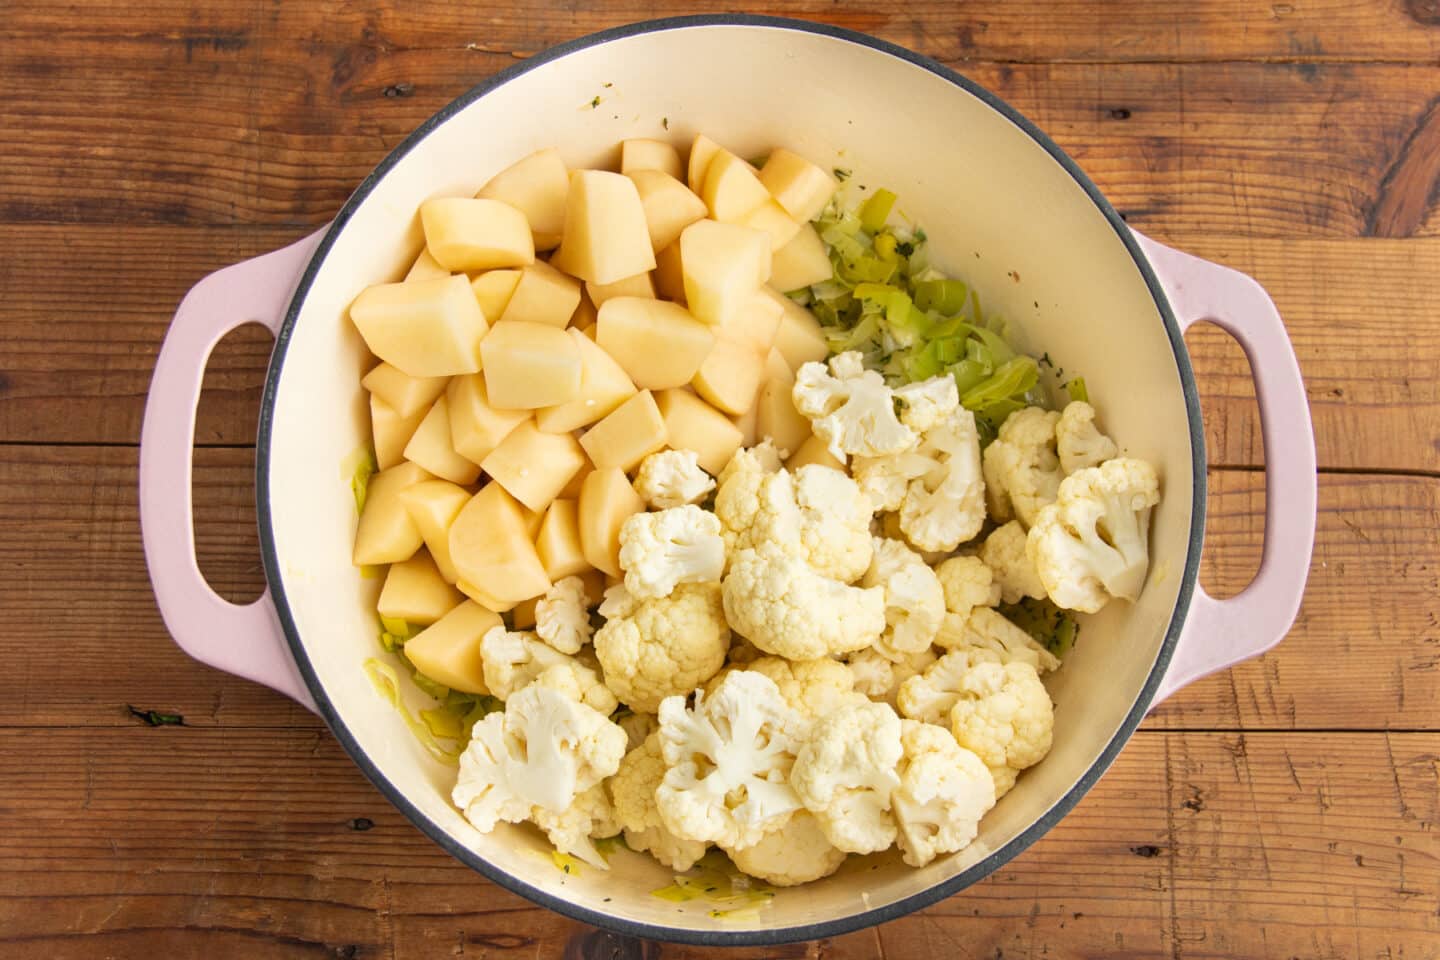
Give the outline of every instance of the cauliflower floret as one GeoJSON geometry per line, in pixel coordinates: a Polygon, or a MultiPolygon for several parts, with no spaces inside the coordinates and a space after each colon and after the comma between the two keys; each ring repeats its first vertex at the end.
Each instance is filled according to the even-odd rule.
{"type": "Polygon", "coordinates": [[[927,723],[938,724],[943,723],[950,710],[959,698],[959,691],[964,677],[974,661],[968,648],[943,655],[918,675],[908,678],[900,685],[897,697],[897,707],[900,714],[907,718],[927,723]]]}
{"type": "Polygon", "coordinates": [[[994,782],[997,801],[1013,789],[1017,781],[1018,771],[1011,767],[1006,766],[988,767],[994,782]]]}
{"type": "Polygon", "coordinates": [[[1054,718],[1052,702],[1035,668],[1024,662],[1014,661],[1008,663],[979,663],[969,669],[961,679],[957,701],[950,711],[951,730],[959,744],[976,753],[988,768],[1008,767],[1021,771],[1041,761],[1051,748],[1054,718]]]}
{"type": "Polygon", "coordinates": [[[870,699],[887,703],[897,708],[899,691],[906,680],[922,673],[938,659],[936,653],[930,648],[909,655],[899,662],[892,662],[873,647],[849,655],[847,662],[855,679],[855,689],[870,699]]]}
{"type": "Polygon", "coordinates": [[[757,453],[761,448],[738,451],[722,473],[715,503],[715,515],[721,524],[727,557],[733,557],[737,551],[770,540],[786,544],[798,551],[801,521],[800,511],[795,499],[794,480],[791,474],[780,467],[770,470],[764,456],[757,453]]]}
{"type": "MultiPolygon", "coordinates": [[[[792,661],[772,656],[762,656],[744,665],[742,669],[760,673],[774,682],[788,705],[809,718],[822,717],[846,706],[867,701],[855,688],[855,679],[847,664],[827,658],[799,661],[792,661]]],[[[706,693],[713,693],[728,674],[742,667],[728,666],[706,684],[706,693]]]]}
{"type": "Polygon", "coordinates": [[[888,658],[897,661],[931,646],[946,611],[944,592],[936,574],[921,557],[898,540],[875,538],[872,564],[860,583],[866,587],[880,587],[884,589],[887,627],[874,648],[888,658]]]}
{"type": "Polygon", "coordinates": [[[934,569],[943,590],[946,610],[964,620],[976,607],[993,607],[1001,601],[1001,587],[994,580],[992,569],[977,556],[961,556],[945,560],[934,569]]]}
{"type": "Polygon", "coordinates": [[[717,516],[692,504],[655,512],[637,513],[626,519],[621,527],[619,559],[627,588],[632,595],[643,600],[667,597],[677,584],[718,581],[723,573],[725,561],[725,544],[721,534],[721,525],[717,516]]]}
{"type": "Polygon", "coordinates": [[[830,358],[828,371],[823,363],[815,361],[804,363],[797,372],[791,395],[797,410],[812,421],[812,431],[826,443],[831,454],[843,463],[849,454],[871,457],[895,454],[914,446],[917,440],[916,432],[901,422],[895,412],[895,395],[879,373],[865,369],[859,352],[851,351],[830,358]]]}
{"type": "Polygon", "coordinates": [[[901,403],[900,420],[907,426],[922,433],[944,421],[959,405],[959,396],[956,381],[947,373],[923,381],[907,384],[894,389],[894,395],[901,403]]]}
{"type": "Polygon", "coordinates": [[[982,544],[979,557],[992,571],[1001,591],[1001,598],[1006,603],[1015,603],[1026,597],[1044,599],[1047,593],[1034,564],[1027,555],[1027,532],[1018,521],[1013,520],[994,530],[982,544]]]}
{"type": "Polygon", "coordinates": [[[533,683],[559,692],[607,716],[613,713],[618,706],[618,701],[614,694],[604,683],[595,670],[577,660],[569,660],[568,662],[554,665],[543,670],[534,678],[533,683]]]}
{"type": "Polygon", "coordinates": [[[593,845],[592,838],[610,837],[620,832],[614,809],[604,784],[597,784],[578,794],[569,808],[556,812],[537,806],[532,813],[533,822],[543,831],[557,851],[574,856],[599,869],[609,870],[608,864],[593,845]]]}
{"type": "Polygon", "coordinates": [[[605,604],[613,611],[622,609],[626,612],[613,615],[595,634],[594,647],[608,687],[634,711],[655,712],[666,697],[689,693],[722,668],[731,634],[726,624],[719,583],[679,585],[668,597],[635,602],[630,592],[607,591],[605,604]],[[622,595],[632,599],[622,605],[622,595]]]}
{"type": "Polygon", "coordinates": [[[785,703],[774,683],[759,673],[739,670],[727,677],[711,697],[697,691],[693,709],[687,709],[682,695],[668,698],[660,704],[660,739],[667,770],[654,796],[664,825],[673,835],[698,842],[715,842],[736,850],[758,843],[766,833],[783,826],[801,805],[787,780],[807,721],[785,703]]]}
{"type": "Polygon", "coordinates": [[[895,511],[900,509],[912,481],[927,474],[934,466],[934,462],[927,456],[912,450],[882,457],[855,457],[851,464],[851,472],[860,489],[869,499],[873,511],[895,511]]]}
{"type": "Polygon", "coordinates": [[[760,475],[778,473],[782,468],[782,458],[772,439],[768,437],[754,446],[737,449],[718,476],[718,482],[722,487],[734,474],[743,473],[760,475]]]}
{"type": "Polygon", "coordinates": [[[1148,567],[1148,532],[1151,509],[1160,501],[1159,484],[1154,467],[1142,460],[1124,458],[1111,460],[1098,467],[1084,469],[1066,478],[1060,485],[1057,501],[1040,512],[1028,536],[1027,553],[1051,599],[1060,607],[1088,613],[1099,611],[1113,596],[1133,601],[1140,595],[1148,567]]]}
{"type": "Polygon", "coordinates": [[[887,704],[868,702],[839,710],[817,720],[797,754],[789,781],[805,807],[815,814],[828,840],[842,851],[865,854],[885,850],[895,841],[896,825],[890,813],[890,794],[899,783],[895,770],[902,754],[900,719],[887,704]]]}
{"type": "Polygon", "coordinates": [[[625,710],[614,721],[624,729],[628,738],[628,745],[631,750],[643,744],[650,734],[658,731],[658,719],[655,714],[625,710]]]}
{"type": "Polygon", "coordinates": [[[899,513],[892,512],[878,515],[872,523],[872,534],[903,542],[922,557],[927,564],[933,568],[951,556],[953,551],[935,551],[923,549],[910,540],[900,525],[899,513]]]}
{"type": "Polygon", "coordinates": [[[592,631],[584,582],[577,575],[558,580],[535,605],[536,632],[539,638],[560,652],[574,655],[589,641],[592,631]]]}
{"type": "Polygon", "coordinates": [[[648,455],[641,463],[634,484],[635,491],[654,509],[661,510],[697,503],[716,487],[715,481],[699,466],[697,452],[668,449],[648,455]]]}
{"type": "Polygon", "coordinates": [[[756,843],[746,848],[725,850],[736,867],[744,873],[776,886],[793,886],[817,880],[834,873],[846,859],[846,853],[833,846],[822,831],[816,818],[809,811],[800,810],[782,827],[767,833],[756,843]]]}
{"type": "Polygon", "coordinates": [[[674,870],[682,872],[691,868],[706,852],[709,844],[676,837],[665,827],[656,802],[656,790],[666,772],[657,725],[656,730],[625,755],[616,773],[607,783],[613,799],[615,818],[625,833],[626,843],[636,851],[647,851],[662,864],[674,870]]]}
{"type": "Polygon", "coordinates": [[[981,607],[974,610],[963,621],[956,615],[948,615],[936,640],[937,644],[952,651],[963,651],[970,654],[970,663],[987,662],[1009,663],[1015,661],[1025,662],[1042,674],[1059,668],[1061,661],[1028,633],[1014,624],[993,608],[981,607]]]}
{"type": "Polygon", "coordinates": [[[730,570],[723,582],[724,614],[733,628],[763,651],[795,660],[807,660],[861,649],[874,643],[885,629],[884,591],[880,588],[858,588],[818,574],[803,560],[778,545],[767,544],[757,549],[742,549],[732,560],[730,570]]]}
{"type": "Polygon", "coordinates": [[[1000,427],[997,438],[984,451],[983,468],[990,514],[995,521],[1005,521],[1017,517],[1027,527],[1033,524],[1040,508],[1054,501],[1061,478],[1060,464],[1056,451],[1056,427],[1061,414],[1036,407],[1028,407],[1010,415],[1000,427]]]}
{"type": "Polygon", "coordinates": [[[958,744],[943,728],[908,720],[902,722],[903,757],[898,768],[899,784],[891,794],[893,814],[898,826],[897,841],[907,865],[921,868],[939,855],[959,851],[975,840],[981,818],[994,806],[997,798],[992,776],[978,756],[958,744]]]}
{"type": "Polygon", "coordinates": [[[1096,412],[1088,402],[1073,401],[1064,408],[1056,426],[1057,451],[1062,471],[1068,476],[1082,469],[1096,466],[1118,456],[1118,448],[1113,440],[1099,431],[1094,422],[1096,412]]]}
{"type": "Polygon", "coordinates": [[[957,407],[941,422],[924,433],[917,452],[932,460],[932,466],[925,474],[911,481],[899,511],[900,525],[908,540],[918,548],[929,551],[948,551],[979,534],[985,519],[985,481],[982,476],[979,436],[973,412],[957,407]]]}
{"type": "Polygon", "coordinates": [[[869,528],[872,512],[869,501],[852,478],[825,465],[811,464],[801,467],[794,475],[795,500],[800,512],[800,531],[798,546],[813,569],[820,574],[849,584],[862,576],[871,563],[871,540],[869,528]]]}
{"type": "Polygon", "coordinates": [[[482,636],[480,648],[483,673],[487,688],[495,696],[503,701],[529,684],[546,669],[571,662],[571,658],[555,649],[530,632],[505,630],[503,626],[494,626],[482,636]]]}

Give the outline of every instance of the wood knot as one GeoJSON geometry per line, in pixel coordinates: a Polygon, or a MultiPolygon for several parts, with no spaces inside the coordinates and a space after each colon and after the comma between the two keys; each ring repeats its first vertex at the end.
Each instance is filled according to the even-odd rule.
{"type": "Polygon", "coordinates": [[[1418,23],[1428,26],[1440,26],[1440,0],[1406,0],[1404,5],[1408,15],[1418,23]]]}

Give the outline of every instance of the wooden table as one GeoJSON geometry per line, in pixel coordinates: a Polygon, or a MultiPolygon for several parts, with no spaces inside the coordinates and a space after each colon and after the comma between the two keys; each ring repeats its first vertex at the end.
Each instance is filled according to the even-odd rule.
{"type": "MultiPolygon", "coordinates": [[[[180,295],[205,272],[282,245],[325,222],[374,163],[432,111],[480,79],[549,44],[622,22],[728,4],[500,4],[155,0],[143,4],[8,2],[0,29],[0,659],[0,957],[417,957],[719,956],[700,949],[616,944],[488,884],[434,847],[369,786],[316,718],[270,691],[197,666],[172,645],[153,606],[135,515],[136,440],[153,358],[180,295]],[[149,727],[127,706],[183,714],[184,726],[149,727]]],[[[1272,654],[1184,690],[1149,718],[1099,786],[1049,835],[996,875],[927,912],[833,941],[725,954],[731,957],[1440,957],[1440,385],[1440,7],[1433,0],[1244,2],[987,0],[876,5],[778,0],[770,10],[866,30],[934,56],[996,91],[1061,141],[1137,228],[1257,276],[1280,304],[1307,378],[1321,463],[1319,533],[1306,603],[1291,637],[1272,654]]],[[[229,337],[212,362],[196,437],[198,545],[204,570],[227,598],[252,599],[262,588],[251,500],[255,414],[270,341],[252,328],[229,337]]],[[[1200,328],[1188,338],[1203,392],[1211,464],[1211,517],[1203,582],[1221,595],[1241,589],[1256,564],[1262,536],[1262,453],[1244,356],[1224,335],[1200,328]]]]}

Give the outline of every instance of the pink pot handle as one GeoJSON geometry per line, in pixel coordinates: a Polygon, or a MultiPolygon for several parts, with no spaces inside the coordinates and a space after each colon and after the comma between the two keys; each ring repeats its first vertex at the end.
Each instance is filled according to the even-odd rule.
{"type": "Polygon", "coordinates": [[[144,414],[139,462],[140,512],[143,543],[156,600],[166,626],[180,647],[196,659],[219,669],[267,685],[315,712],[316,708],[289,651],[268,591],[249,605],[235,605],[219,597],[206,582],[195,559],[191,480],[194,428],[204,372],[211,350],[226,333],[246,323],[258,322],[277,333],[301,273],[325,231],[321,230],[287,247],[212,273],[193,286],[180,304],[160,350],[144,414]]]}
{"type": "Polygon", "coordinates": [[[1285,636],[1298,613],[1308,573],[1314,540],[1317,498],[1316,455],[1309,408],[1298,364],[1284,325],[1272,300],[1254,279],[1235,270],[1183,253],[1135,233],[1167,296],[1182,330],[1197,322],[1213,323],[1237,339],[1249,361],[1256,390],[1264,444],[1266,504],[1265,530],[1261,565],[1251,584],[1237,596],[1216,601],[1197,586],[1175,653],[1154,699],[1154,705],[1192,681],[1268,651],[1285,636]]]}

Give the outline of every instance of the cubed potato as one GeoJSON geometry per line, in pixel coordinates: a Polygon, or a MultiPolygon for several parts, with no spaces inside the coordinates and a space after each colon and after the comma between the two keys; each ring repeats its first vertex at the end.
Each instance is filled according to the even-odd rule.
{"type": "Polygon", "coordinates": [[[773,346],[782,354],[793,372],[807,362],[824,360],[829,354],[828,345],[820,323],[809,310],[780,293],[767,289],[764,293],[782,307],[782,315],[773,346]]]}
{"type": "Polygon", "coordinates": [[[729,418],[688,390],[682,388],[662,391],[655,398],[666,425],[668,445],[676,449],[693,451],[697,454],[699,467],[714,475],[721,471],[742,443],[742,433],[729,418]]]}
{"type": "Polygon", "coordinates": [[[501,318],[503,322],[519,321],[544,324],[563,328],[568,325],[581,299],[580,283],[541,260],[525,267],[501,318]]]}
{"type": "Polygon", "coordinates": [[[683,272],[680,254],[680,243],[676,241],[656,253],[657,267],[651,274],[657,296],[682,305],[686,303],[683,272]]]}
{"type": "Polygon", "coordinates": [[[736,311],[745,307],[769,274],[770,254],[768,238],[760,232],[735,224],[724,224],[711,220],[701,220],[686,228],[679,241],[686,299],[690,312],[700,321],[722,327],[736,311]]]}
{"type": "Polygon", "coordinates": [[[792,239],[783,247],[775,251],[772,258],[772,271],[768,282],[773,289],[783,292],[795,291],[831,279],[833,275],[833,267],[822,241],[814,227],[808,223],[801,226],[792,239]]]}
{"type": "Polygon", "coordinates": [[[772,152],[759,174],[760,181],[792,218],[801,223],[808,223],[821,213],[838,187],[838,183],[831,174],[790,150],[781,148],[772,152]]]}
{"type": "Polygon", "coordinates": [[[527,265],[535,261],[535,250],[529,225],[524,213],[509,204],[491,199],[443,197],[425,201],[419,208],[427,246],[437,263],[449,270],[458,272],[527,265]]]}
{"type": "Polygon", "coordinates": [[[579,535],[578,504],[577,499],[555,499],[546,512],[536,540],[536,549],[547,576],[554,582],[568,576],[581,574],[591,569],[589,561],[585,558],[579,535]]]}
{"type": "Polygon", "coordinates": [[[534,628],[536,624],[536,610],[540,597],[533,597],[515,605],[510,612],[514,629],[519,630],[529,630],[534,628]]]}
{"type": "Polygon", "coordinates": [[[446,392],[452,444],[456,452],[477,465],[517,426],[530,417],[529,411],[495,408],[489,401],[484,376],[479,373],[451,379],[446,392]]]}
{"type": "Polygon", "coordinates": [[[768,199],[738,221],[744,225],[760,231],[770,237],[771,251],[777,251],[789,244],[801,229],[801,224],[792,219],[778,203],[772,199],[768,199]]]}
{"type": "Polygon", "coordinates": [[[802,466],[813,464],[821,464],[847,473],[846,466],[831,454],[824,441],[813,433],[801,443],[798,449],[790,456],[784,465],[792,472],[799,470],[802,466]]]}
{"type": "Polygon", "coordinates": [[[783,313],[783,307],[772,298],[757,290],[746,306],[736,312],[720,333],[720,339],[731,340],[748,348],[762,358],[770,351],[776,338],[783,313]]]}
{"type": "Polygon", "coordinates": [[[757,444],[760,438],[758,427],[758,402],[752,402],[749,409],[743,414],[731,417],[732,421],[740,431],[742,436],[742,446],[751,447],[757,444]]]}
{"type": "Polygon", "coordinates": [[[646,505],[633,488],[623,471],[617,468],[597,469],[585,479],[578,503],[578,524],[583,554],[592,567],[614,576],[622,576],[619,564],[619,534],[624,521],[634,514],[644,511],[646,505]]]}
{"type": "Polygon", "coordinates": [[[678,180],[685,175],[679,154],[673,145],[667,142],[653,139],[627,139],[621,143],[621,173],[627,175],[642,170],[653,170],[662,172],[678,180]]]}
{"type": "Polygon", "coordinates": [[[569,184],[569,173],[556,148],[546,148],[528,156],[495,175],[478,193],[478,197],[502,201],[524,213],[531,231],[534,250],[552,250],[560,241],[564,225],[569,184]]]}
{"type": "Polygon", "coordinates": [[[582,375],[579,395],[567,404],[536,410],[536,425],[540,430],[550,433],[566,433],[595,422],[605,417],[636,393],[637,388],[618,362],[584,333],[572,328],[568,332],[575,341],[581,357],[582,375]]]}
{"type": "Polygon", "coordinates": [[[587,456],[587,461],[560,493],[558,499],[578,499],[579,493],[585,477],[594,469],[587,456]]]}
{"type": "Polygon", "coordinates": [[[367,484],[364,508],[359,518],[352,553],[352,562],[359,567],[402,562],[413,555],[423,542],[422,534],[411,518],[399,496],[401,491],[416,483],[435,478],[416,464],[403,462],[372,475],[367,484]]]}
{"type": "Polygon", "coordinates": [[[502,317],[517,287],[523,272],[517,269],[487,270],[479,274],[471,281],[471,289],[487,320],[493,322],[502,317]]]}
{"type": "Polygon", "coordinates": [[[703,361],[691,383],[699,397],[730,416],[742,416],[751,410],[757,397],[763,368],[763,358],[749,345],[721,337],[703,361]]]}
{"type": "Polygon", "coordinates": [[[405,458],[419,465],[437,477],[459,484],[471,484],[478,478],[479,470],[475,463],[456,451],[453,444],[447,398],[441,395],[435,402],[407,444],[404,452],[405,458]]]}
{"type": "Polygon", "coordinates": [[[593,606],[597,605],[603,600],[604,592],[610,584],[608,575],[597,569],[591,568],[579,574],[583,584],[588,605],[593,606]]]}
{"type": "MultiPolygon", "coordinates": [[[[793,377],[789,373],[787,365],[785,377],[770,377],[762,387],[756,404],[757,422],[757,434],[762,439],[768,436],[778,449],[791,453],[796,453],[812,433],[811,422],[796,410],[792,399],[793,377]]],[[[778,357],[778,351],[771,352],[778,357]]]]}
{"type": "Polygon", "coordinates": [[[421,674],[442,685],[463,693],[482,695],[489,693],[484,679],[480,645],[484,634],[503,623],[499,615],[470,600],[465,600],[448,612],[442,618],[409,639],[405,645],[405,656],[421,674]]]}
{"type": "Polygon", "coordinates": [[[707,171],[711,162],[723,149],[719,144],[701,134],[697,134],[688,153],[687,168],[687,183],[692,191],[698,192],[703,188],[707,171]]]}
{"type": "Polygon", "coordinates": [[[772,197],[751,166],[733,153],[722,150],[713,157],[706,171],[704,185],[699,192],[713,219],[726,223],[738,223],[772,197]]]}
{"type": "Polygon", "coordinates": [[[427,550],[420,548],[410,559],[390,565],[377,604],[377,611],[382,618],[403,620],[408,623],[422,626],[434,623],[463,601],[463,597],[458,590],[443,578],[427,550]]]}
{"type": "Polygon", "coordinates": [[[400,499],[421,534],[427,549],[442,577],[449,583],[455,583],[458,577],[449,552],[449,529],[455,518],[470,498],[470,493],[460,485],[444,480],[431,480],[414,484],[399,492],[400,499]]]}
{"type": "Polygon", "coordinates": [[[552,434],[540,431],[532,421],[525,421],[510,433],[481,464],[483,470],[520,503],[532,511],[543,511],[585,463],[585,456],[575,438],[569,433],[552,434]]]}
{"type": "Polygon", "coordinates": [[[651,391],[643,390],[632,397],[583,434],[579,443],[597,469],[618,468],[628,473],[636,467],[644,457],[663,448],[667,440],[665,424],[651,391]]]}
{"type": "Polygon", "coordinates": [[[430,253],[428,248],[422,248],[419,254],[405,276],[404,281],[435,279],[449,277],[451,272],[439,264],[430,253]]]}
{"type": "Polygon", "coordinates": [[[623,175],[605,171],[586,170],[573,172],[567,204],[563,240],[551,260],[552,265],[579,279],[604,284],[654,269],[655,263],[643,206],[633,181],[623,175]]]}
{"type": "Polygon", "coordinates": [[[532,510],[522,504],[521,507],[526,526],[527,532],[533,540],[537,537],[545,515],[545,510],[548,510],[548,503],[545,509],[539,510],[532,510]]]}
{"type": "Polygon", "coordinates": [[[423,407],[407,417],[402,417],[376,395],[371,395],[370,404],[372,435],[377,467],[383,471],[404,461],[404,449],[428,412],[428,408],[423,407]]]}
{"type": "Polygon", "coordinates": [[[502,409],[531,409],[568,403],[580,394],[581,364],[579,350],[573,338],[563,329],[553,326],[520,321],[497,323],[481,344],[487,394],[492,405],[502,409]]]}
{"type": "Polygon", "coordinates": [[[410,377],[392,365],[382,362],[361,379],[361,385],[384,401],[400,416],[409,417],[418,412],[426,410],[445,389],[449,379],[443,377],[410,377]]]}
{"type": "Polygon", "coordinates": [[[552,586],[541,565],[519,504],[499,483],[490,483],[483,487],[460,511],[450,529],[450,553],[459,577],[457,584],[461,590],[490,609],[502,612],[521,601],[544,593],[552,586]]]}
{"type": "Polygon", "coordinates": [[[625,371],[639,388],[646,389],[665,389],[689,382],[713,347],[716,337],[714,331],[691,316],[683,307],[664,301],[640,298],[621,297],[609,300],[599,311],[596,329],[596,341],[625,371]]]}
{"type": "Polygon", "coordinates": [[[706,203],[676,178],[657,170],[641,170],[629,174],[637,187],[643,206],[652,247],[657,252],[675,242],[686,226],[707,216],[706,203]]]}
{"type": "Polygon", "coordinates": [[[651,273],[647,272],[622,279],[610,284],[585,283],[585,291],[587,296],[597,310],[608,300],[618,297],[635,297],[655,299],[656,293],[651,273]]]}
{"type": "Polygon", "coordinates": [[[581,300],[571,321],[571,328],[583,331],[594,326],[597,319],[597,307],[586,293],[582,293],[581,300]]]}
{"type": "Polygon", "coordinates": [[[370,286],[351,303],[350,318],[373,354],[412,377],[435,377],[477,372],[481,366],[479,346],[489,326],[463,274],[445,278],[370,286]]]}

